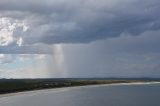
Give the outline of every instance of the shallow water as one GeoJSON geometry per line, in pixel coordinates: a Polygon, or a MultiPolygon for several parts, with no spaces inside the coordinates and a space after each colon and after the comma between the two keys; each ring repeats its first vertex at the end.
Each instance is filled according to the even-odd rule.
{"type": "Polygon", "coordinates": [[[39,91],[27,93],[20,93],[16,95],[12,96],[0,97],[0,106],[160,106],[160,84],[149,84],[145,85],[126,85],[106,86],[97,86],[87,87],[71,88],[67,88],[56,90],[51,90],[39,91]]]}

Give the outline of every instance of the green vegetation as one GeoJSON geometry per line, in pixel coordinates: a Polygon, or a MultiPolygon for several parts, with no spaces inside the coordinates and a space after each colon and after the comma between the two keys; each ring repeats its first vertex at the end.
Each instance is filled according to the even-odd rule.
{"type": "Polygon", "coordinates": [[[143,79],[139,80],[131,79],[132,80],[124,79],[1,79],[0,82],[0,94],[2,94],[16,92],[26,91],[33,90],[47,89],[54,88],[64,87],[79,86],[90,85],[99,84],[103,84],[120,83],[126,83],[137,82],[156,81],[154,80],[141,80],[143,79]]]}

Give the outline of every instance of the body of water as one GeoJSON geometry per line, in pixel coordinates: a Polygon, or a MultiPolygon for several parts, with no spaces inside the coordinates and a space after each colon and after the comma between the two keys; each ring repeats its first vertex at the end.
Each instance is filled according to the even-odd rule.
{"type": "Polygon", "coordinates": [[[65,88],[52,90],[48,90],[36,91],[25,93],[20,93],[9,96],[1,96],[0,99],[0,106],[160,106],[160,84],[143,84],[141,85],[121,85],[101,86],[91,86],[85,87],[65,88]]]}

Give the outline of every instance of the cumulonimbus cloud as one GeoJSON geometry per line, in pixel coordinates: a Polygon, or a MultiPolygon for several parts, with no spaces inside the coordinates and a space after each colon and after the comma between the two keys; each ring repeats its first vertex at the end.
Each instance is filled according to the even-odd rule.
{"type": "MultiPolygon", "coordinates": [[[[158,0],[125,0],[84,0],[86,1],[80,0],[58,0],[60,1],[52,0],[47,0],[43,1],[35,0],[29,0],[25,1],[17,0],[0,0],[0,16],[9,18],[13,20],[18,20],[22,22],[26,23],[27,30],[22,33],[19,32],[24,30],[20,29],[16,29],[12,36],[17,37],[17,39],[21,38],[23,41],[23,45],[30,45],[26,46],[20,47],[20,49],[25,48],[25,52],[30,50],[25,47],[30,47],[35,44],[48,44],[48,45],[60,43],[88,43],[94,41],[113,37],[117,37],[124,33],[128,33],[131,35],[135,36],[147,31],[158,30],[160,29],[160,15],[158,14],[160,9],[160,1],[158,0]]],[[[22,51],[14,50],[16,54],[17,53],[23,53],[22,51]]],[[[4,46],[0,49],[5,53],[4,46]]],[[[17,43],[20,40],[16,40],[17,43]]],[[[34,53],[39,51],[34,51],[34,53]]]]}

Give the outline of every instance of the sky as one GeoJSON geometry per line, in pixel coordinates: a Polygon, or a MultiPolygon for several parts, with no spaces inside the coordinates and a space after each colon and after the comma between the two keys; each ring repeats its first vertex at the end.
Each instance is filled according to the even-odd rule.
{"type": "Polygon", "coordinates": [[[46,0],[42,1],[36,0],[0,0],[0,78],[51,78],[82,77],[160,77],[160,16],[159,12],[160,8],[160,0],[46,0]]]}

